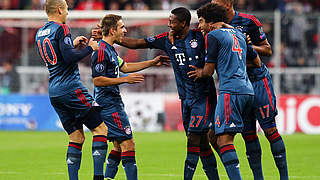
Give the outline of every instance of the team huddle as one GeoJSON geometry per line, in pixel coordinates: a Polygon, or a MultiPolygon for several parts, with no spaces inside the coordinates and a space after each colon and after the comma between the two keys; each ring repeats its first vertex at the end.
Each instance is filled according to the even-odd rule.
{"type": "Polygon", "coordinates": [[[94,171],[93,180],[114,179],[121,161],[128,180],[138,180],[138,174],[135,156],[135,145],[129,120],[124,108],[120,93],[119,85],[125,83],[131,84],[143,82],[144,76],[136,72],[152,66],[159,66],[166,65],[171,62],[181,103],[183,123],[187,138],[187,154],[184,167],[184,180],[192,180],[200,157],[203,169],[208,179],[213,180],[218,180],[217,159],[221,159],[230,180],[241,180],[239,160],[233,142],[236,134],[241,133],[246,146],[246,155],[255,180],[264,180],[261,162],[261,149],[256,130],[257,119],[270,143],[271,150],[280,175],[280,180],[289,180],[288,175],[285,145],[276,127],[275,118],[277,114],[276,101],[271,77],[267,68],[261,61],[260,56],[272,54],[271,48],[262,29],[262,25],[254,16],[236,12],[233,7],[235,0],[215,0],[201,7],[197,11],[199,23],[198,29],[190,29],[191,14],[188,9],[181,7],[172,10],[168,22],[169,31],[158,35],[139,39],[124,36],[127,31],[120,15],[108,14],[102,19],[98,30],[94,31],[90,40],[83,36],[79,36],[72,40],[69,28],[66,24],[66,18],[68,14],[68,6],[65,0],[46,0],[45,9],[48,16],[48,22],[38,30],[35,39],[41,59],[44,61],[49,71],[49,93],[50,101],[58,115],[65,130],[69,136],[69,142],[66,161],[70,180],[79,180],[78,173],[80,168],[82,153],[82,145],[85,139],[83,125],[89,128],[93,135],[92,152],[94,171]],[[146,48],[160,49],[169,56],[158,56],[153,59],[134,63],[127,63],[119,56],[114,47],[115,43],[131,49],[146,48]],[[77,63],[90,54],[92,75],[94,86],[94,97],[89,94],[87,88],[82,85],[77,63]],[[219,80],[218,97],[212,75],[216,72],[219,80]],[[107,157],[108,140],[113,143],[113,148],[107,157]],[[120,72],[131,73],[126,76],[120,76],[120,72]],[[218,158],[214,155],[212,148],[217,152],[218,158]],[[104,171],[104,162],[107,166],[104,171]]]}

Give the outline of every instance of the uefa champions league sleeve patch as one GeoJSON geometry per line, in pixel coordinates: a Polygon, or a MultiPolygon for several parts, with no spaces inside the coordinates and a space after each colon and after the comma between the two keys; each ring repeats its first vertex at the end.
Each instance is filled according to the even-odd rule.
{"type": "Polygon", "coordinates": [[[95,70],[99,73],[103,72],[104,70],[105,69],[103,64],[98,64],[95,66],[95,70]]]}
{"type": "Polygon", "coordinates": [[[65,37],[64,39],[64,43],[68,45],[73,46],[73,43],[70,37],[65,37]]]}
{"type": "Polygon", "coordinates": [[[148,42],[152,42],[155,41],[155,37],[153,35],[152,37],[148,37],[147,40],[148,42]]]}

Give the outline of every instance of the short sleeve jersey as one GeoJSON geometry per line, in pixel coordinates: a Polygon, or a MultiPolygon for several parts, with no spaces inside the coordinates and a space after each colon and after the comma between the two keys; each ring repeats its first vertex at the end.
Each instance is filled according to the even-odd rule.
{"type": "Polygon", "coordinates": [[[177,87],[180,100],[181,99],[189,99],[211,95],[216,92],[212,76],[209,78],[200,79],[196,81],[188,77],[187,73],[193,69],[188,66],[193,65],[200,68],[204,67],[205,61],[204,62],[205,55],[204,38],[202,34],[199,30],[190,30],[186,37],[183,39],[175,39],[173,45],[168,38],[169,34],[168,32],[147,38],[145,40],[149,48],[153,48],[162,50],[166,52],[171,59],[171,63],[174,71],[177,87]]]}
{"type": "Polygon", "coordinates": [[[206,63],[216,63],[216,68],[217,74],[219,78],[219,93],[243,94],[247,94],[254,95],[253,88],[248,78],[246,71],[247,46],[244,34],[236,29],[232,29],[225,28],[213,31],[208,33],[206,42],[207,52],[206,63]]]}
{"type": "MultiPolygon", "coordinates": [[[[102,40],[100,40],[99,45],[99,49],[92,54],[92,63],[91,61],[92,76],[93,78],[101,76],[109,78],[119,78],[120,74],[120,68],[123,66],[124,62],[118,55],[116,51],[113,46],[102,40]]],[[[110,86],[96,87],[94,89],[94,95],[97,101],[106,101],[114,99],[121,99],[119,87],[119,85],[114,85],[110,86]]]]}
{"type": "Polygon", "coordinates": [[[60,96],[66,94],[79,88],[85,88],[80,81],[80,76],[78,67],[77,63],[67,63],[64,61],[61,49],[64,48],[73,48],[73,40],[72,42],[70,31],[67,25],[63,24],[59,24],[51,21],[47,23],[41,28],[37,32],[35,39],[41,59],[44,61],[49,71],[49,96],[52,97],[60,96]]]}
{"type": "MultiPolygon", "coordinates": [[[[236,11],[236,13],[231,22],[230,25],[236,28],[249,35],[253,44],[256,45],[261,42],[265,40],[266,40],[266,36],[264,32],[261,24],[259,20],[253,15],[246,14],[242,13],[236,11]]],[[[247,71],[250,80],[253,81],[261,80],[269,74],[268,70],[264,64],[262,62],[262,66],[259,68],[248,68],[247,71]]]]}

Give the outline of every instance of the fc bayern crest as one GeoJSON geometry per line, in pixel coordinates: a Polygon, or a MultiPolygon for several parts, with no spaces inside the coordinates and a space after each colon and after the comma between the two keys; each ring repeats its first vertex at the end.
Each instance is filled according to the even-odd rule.
{"type": "Polygon", "coordinates": [[[190,45],[192,48],[196,48],[198,45],[197,41],[198,40],[194,39],[190,41],[190,45]]]}
{"type": "Polygon", "coordinates": [[[132,132],[130,127],[128,125],[125,129],[125,133],[128,135],[130,135],[132,132]]]}

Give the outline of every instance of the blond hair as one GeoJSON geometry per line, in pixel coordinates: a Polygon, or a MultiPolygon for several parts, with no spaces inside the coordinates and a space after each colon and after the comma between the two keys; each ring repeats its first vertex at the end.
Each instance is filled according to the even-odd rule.
{"type": "Polygon", "coordinates": [[[109,34],[110,29],[114,29],[115,30],[117,29],[118,21],[122,19],[122,17],[117,15],[111,14],[107,14],[101,21],[101,26],[103,33],[104,36],[108,36],[109,34]]]}
{"type": "Polygon", "coordinates": [[[64,7],[65,5],[66,0],[46,0],[45,7],[46,14],[49,15],[54,14],[59,7],[64,7]]]}

